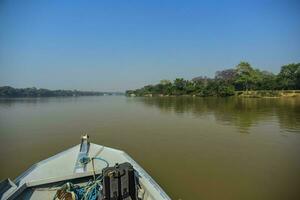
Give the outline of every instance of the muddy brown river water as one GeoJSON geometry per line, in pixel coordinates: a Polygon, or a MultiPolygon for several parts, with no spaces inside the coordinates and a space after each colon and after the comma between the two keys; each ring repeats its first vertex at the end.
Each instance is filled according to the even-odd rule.
{"type": "Polygon", "coordinates": [[[14,178],[33,164],[78,143],[81,133],[88,133],[91,137],[92,142],[124,150],[134,158],[162,187],[169,194],[172,199],[235,200],[265,200],[300,199],[300,98],[265,99],[170,97],[150,98],[132,98],[121,96],[105,96],[101,97],[36,98],[6,99],[0,99],[0,154],[1,164],[0,179],[8,177],[14,178]]]}

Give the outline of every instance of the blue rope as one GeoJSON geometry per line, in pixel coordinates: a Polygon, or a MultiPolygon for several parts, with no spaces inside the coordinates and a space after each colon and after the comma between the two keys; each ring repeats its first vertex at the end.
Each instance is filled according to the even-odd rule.
{"type": "MultiPolygon", "coordinates": [[[[102,174],[100,174],[95,180],[91,180],[84,186],[72,185],[74,184],[67,182],[69,183],[64,184],[61,188],[65,193],[70,193],[74,195],[76,200],[97,200],[98,196],[99,196],[99,192],[102,188],[101,184],[102,178],[102,174]]],[[[83,164],[86,164],[92,160],[88,157],[84,157],[79,161],[83,164]]],[[[94,159],[99,160],[104,162],[106,163],[106,167],[109,167],[109,163],[104,159],[100,157],[95,157],[91,159],[94,159]]],[[[54,200],[57,199],[57,193],[54,198],[54,200]]]]}

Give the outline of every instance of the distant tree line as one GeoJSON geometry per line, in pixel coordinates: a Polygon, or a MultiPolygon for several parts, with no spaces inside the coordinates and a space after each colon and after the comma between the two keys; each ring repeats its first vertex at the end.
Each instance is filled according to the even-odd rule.
{"type": "Polygon", "coordinates": [[[139,89],[126,91],[126,95],[144,96],[159,95],[172,95],[176,96],[183,95],[210,96],[229,96],[234,95],[235,91],[262,90],[296,90],[300,89],[300,63],[293,63],[282,66],[280,71],[277,75],[267,71],[262,71],[258,69],[254,69],[248,62],[240,62],[235,68],[223,70],[224,71],[217,71],[214,78],[202,77],[203,76],[197,77],[191,80],[186,80],[182,78],[177,78],[172,82],[168,80],[163,80],[158,84],[145,86],[139,89]]]}
{"type": "Polygon", "coordinates": [[[54,90],[42,89],[38,89],[34,87],[30,88],[15,88],[8,86],[2,86],[4,87],[0,87],[0,97],[28,97],[58,97],[79,96],[93,96],[114,95],[120,95],[123,93],[113,92],[100,92],[88,91],[68,90],[54,90]]]}

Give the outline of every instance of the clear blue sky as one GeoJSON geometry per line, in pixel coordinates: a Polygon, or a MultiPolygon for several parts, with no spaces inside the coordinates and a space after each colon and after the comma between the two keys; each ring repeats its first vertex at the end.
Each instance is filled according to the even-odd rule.
{"type": "Polygon", "coordinates": [[[10,85],[16,87],[33,87],[55,89],[73,89],[107,91],[123,91],[127,89],[137,88],[146,84],[155,83],[162,79],[168,79],[172,80],[179,76],[188,79],[201,75],[213,76],[215,71],[235,66],[239,61],[244,60],[248,61],[255,67],[277,73],[283,64],[300,61],[300,0],[268,1],[264,0],[234,1],[196,1],[154,0],[144,1],[84,0],[80,1],[72,0],[0,0],[0,85],[10,85]]]}

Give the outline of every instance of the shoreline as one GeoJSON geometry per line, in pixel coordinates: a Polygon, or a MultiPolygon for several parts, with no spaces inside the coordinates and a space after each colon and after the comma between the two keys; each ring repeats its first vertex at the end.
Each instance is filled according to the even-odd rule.
{"type": "Polygon", "coordinates": [[[295,97],[300,97],[300,90],[255,90],[257,91],[253,90],[255,91],[237,91],[235,92],[235,96],[241,97],[252,98],[278,98],[295,97]]]}
{"type": "MultiPolygon", "coordinates": [[[[275,98],[300,97],[300,90],[255,90],[251,91],[235,91],[233,96],[224,96],[227,97],[234,97],[253,98],[275,98]]],[[[153,94],[148,94],[139,96],[134,94],[126,95],[126,96],[131,97],[218,97],[225,98],[221,96],[204,96],[193,94],[177,95],[173,95],[153,94]]]]}

